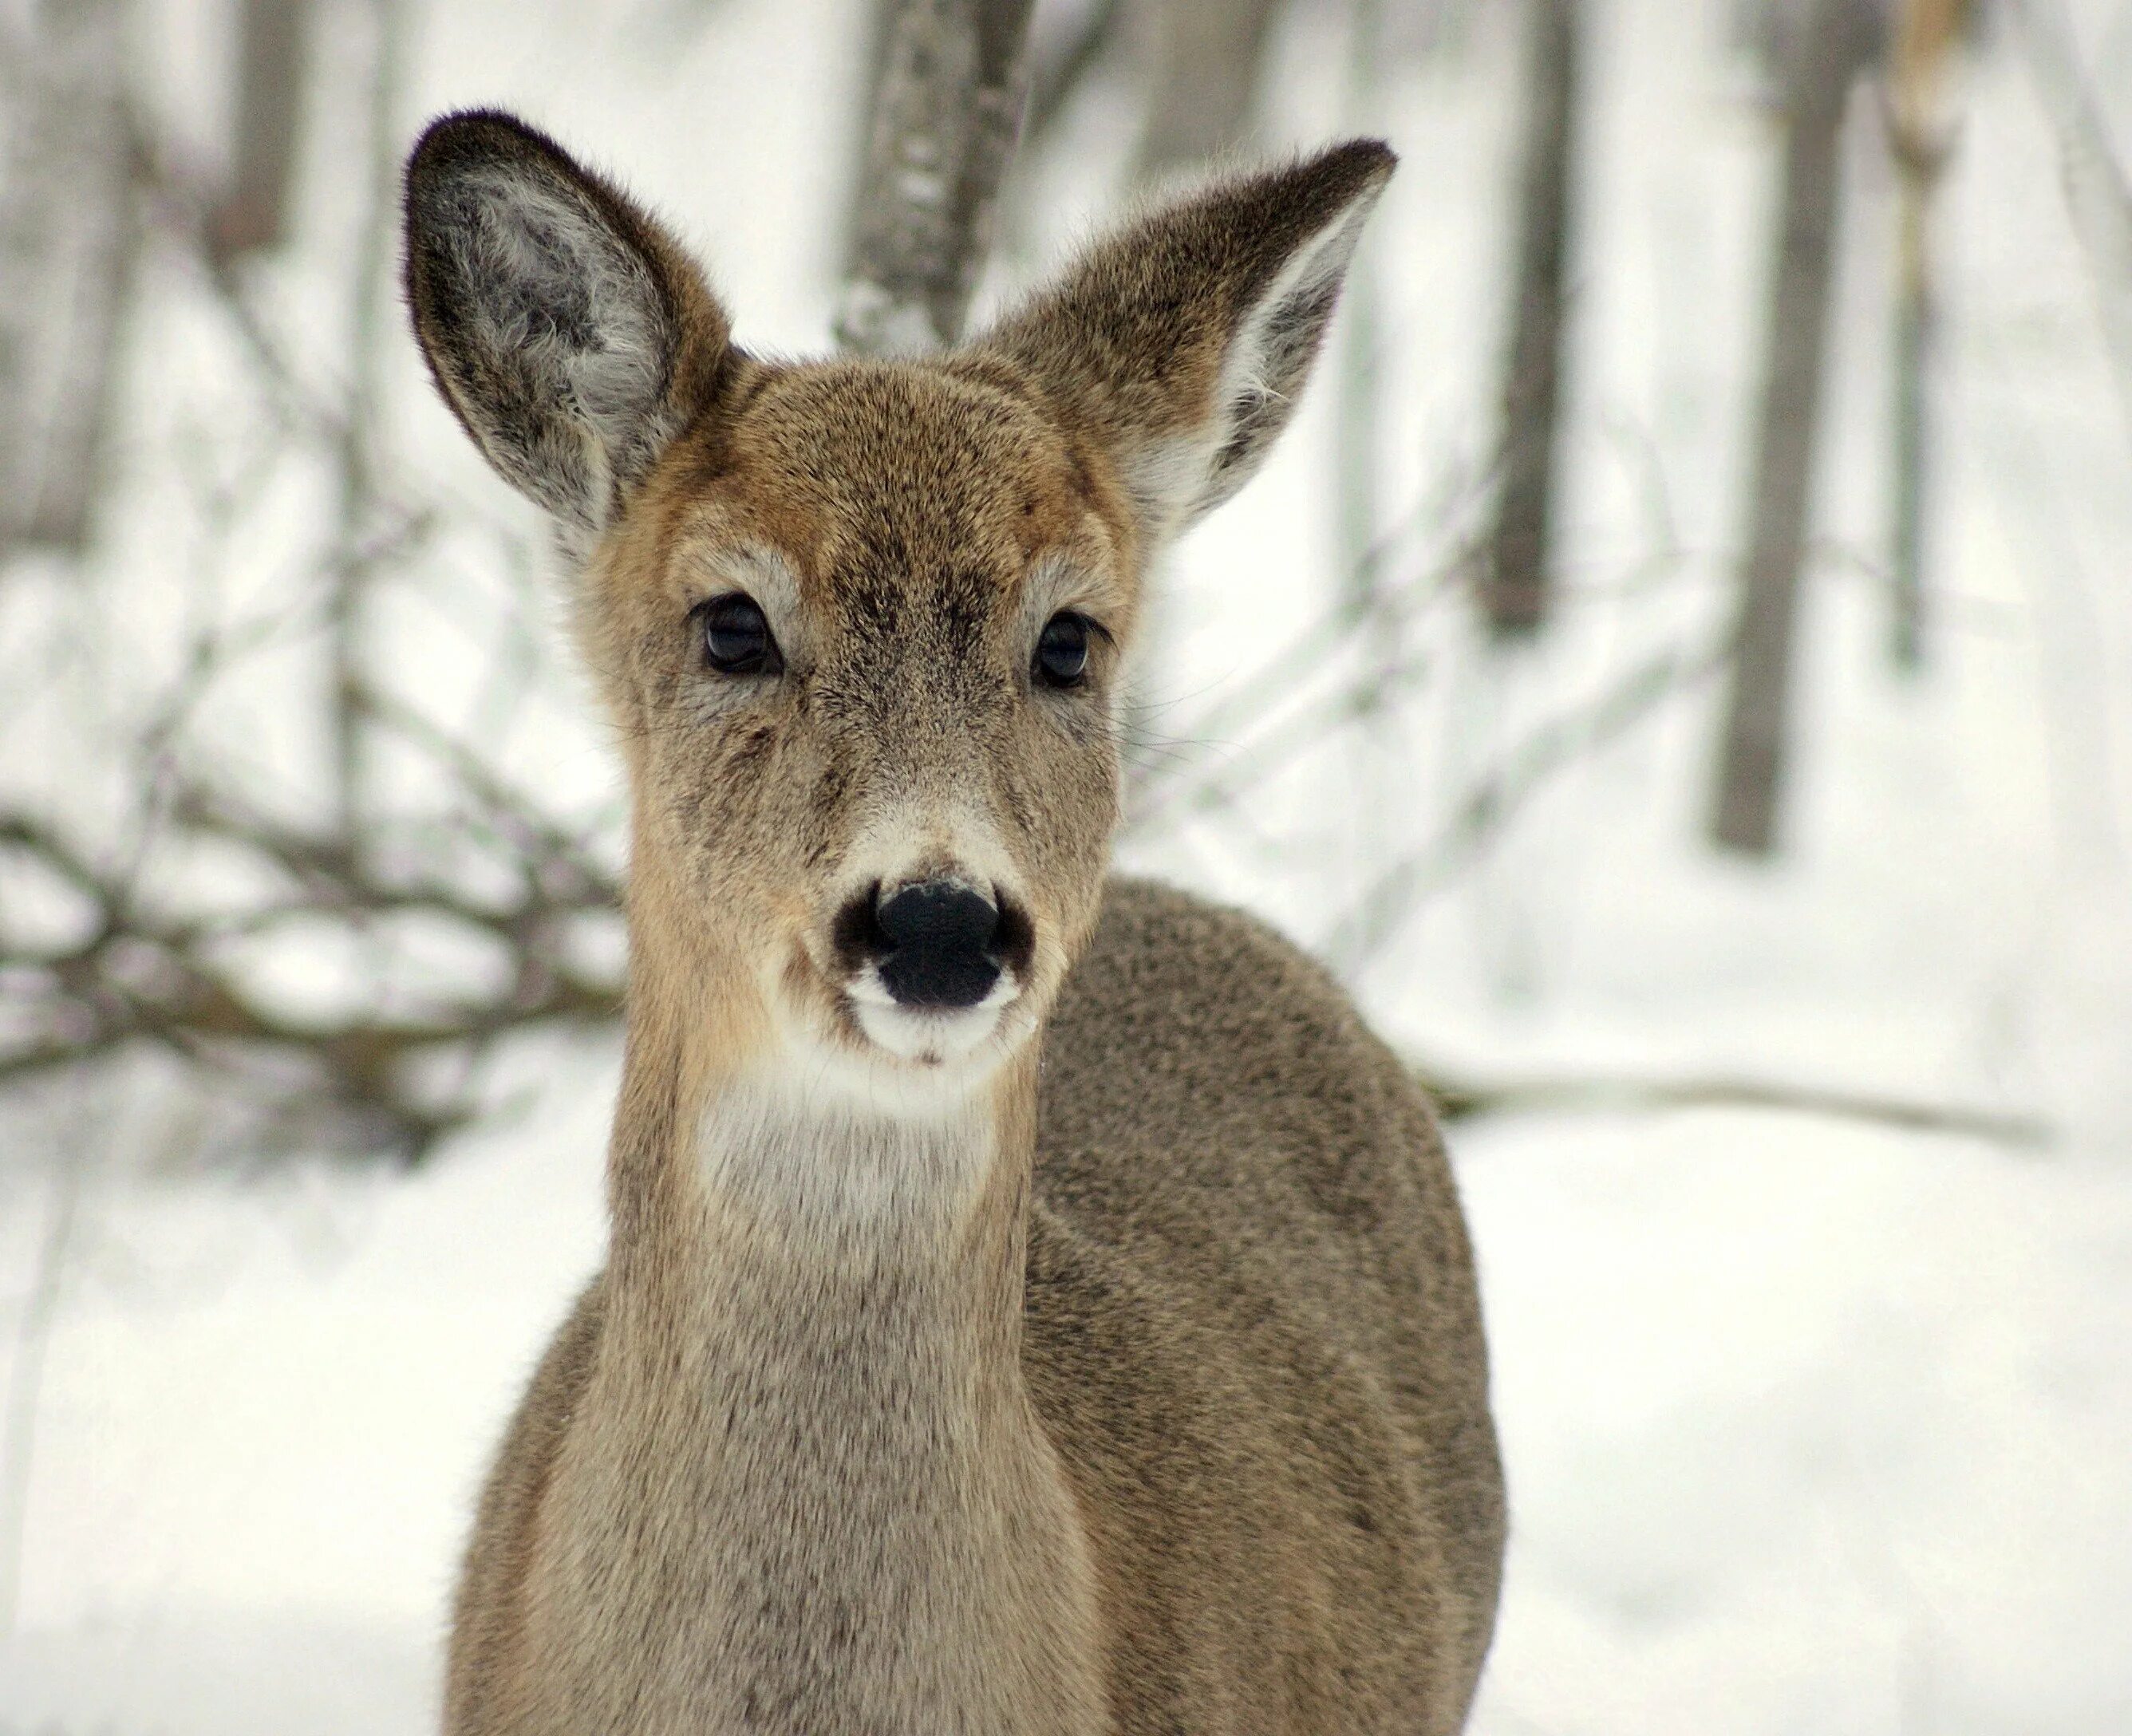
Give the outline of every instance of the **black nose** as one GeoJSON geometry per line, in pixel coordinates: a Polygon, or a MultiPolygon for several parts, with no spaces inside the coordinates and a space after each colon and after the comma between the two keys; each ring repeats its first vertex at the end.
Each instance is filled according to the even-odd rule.
{"type": "Polygon", "coordinates": [[[982,894],[953,881],[937,880],[906,885],[878,903],[873,913],[877,963],[882,981],[898,1004],[907,1007],[961,1009],[974,1005],[990,992],[1001,974],[999,909],[982,894]]]}

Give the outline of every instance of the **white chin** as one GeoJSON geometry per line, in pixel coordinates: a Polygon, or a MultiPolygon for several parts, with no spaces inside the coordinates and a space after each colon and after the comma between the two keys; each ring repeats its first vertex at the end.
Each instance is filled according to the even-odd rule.
{"type": "Polygon", "coordinates": [[[977,1057],[999,1035],[1021,992],[1012,971],[1002,971],[985,998],[968,1008],[913,1008],[899,1004],[880,980],[876,969],[871,967],[846,985],[849,1001],[862,1031],[875,1046],[899,1060],[922,1067],[953,1068],[977,1057]]]}
{"type": "Polygon", "coordinates": [[[891,1004],[884,1005],[853,996],[852,1006],[861,1029],[873,1043],[899,1059],[922,1065],[938,1066],[965,1061],[977,1053],[1000,1029],[1005,1000],[987,1000],[968,1009],[910,1009],[891,1004]]]}

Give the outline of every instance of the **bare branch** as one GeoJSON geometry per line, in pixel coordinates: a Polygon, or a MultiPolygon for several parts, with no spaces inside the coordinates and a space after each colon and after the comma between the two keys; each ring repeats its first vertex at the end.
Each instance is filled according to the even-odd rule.
{"type": "Polygon", "coordinates": [[[0,1640],[12,1638],[19,1604],[25,1523],[46,1361],[87,1176],[87,1165],[79,1162],[56,1165],[48,1180],[50,1195],[45,1233],[40,1244],[30,1292],[19,1312],[3,1413],[0,1413],[0,1640]]]}
{"type": "Polygon", "coordinates": [[[1452,818],[1436,838],[1381,875],[1333,931],[1326,949],[1334,960],[1350,962],[1364,958],[1383,946],[1417,899],[1446,884],[1477,856],[1539,792],[1591,751],[1624,734],[1669,699],[1693,688],[1726,664],[1722,648],[1666,651],[1638,665],[1587,707],[1556,717],[1535,729],[1464,793],[1452,809],[1452,818]]]}

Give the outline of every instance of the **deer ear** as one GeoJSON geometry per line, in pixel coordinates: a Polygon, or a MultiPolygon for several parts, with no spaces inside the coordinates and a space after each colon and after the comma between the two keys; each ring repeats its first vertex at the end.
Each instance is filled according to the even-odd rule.
{"type": "Polygon", "coordinates": [[[1160,543],[1235,492],[1256,469],[1289,418],[1323,339],[1362,225],[1396,163],[1382,141],[1356,139],[1295,165],[1219,184],[1148,217],[1097,246],[1061,279],[994,329],[983,347],[1004,352],[1033,374],[1066,418],[1109,447],[1136,498],[1145,530],[1160,543]]]}
{"type": "Polygon", "coordinates": [[[434,122],[411,152],[406,175],[406,287],[416,335],[442,395],[495,469],[551,514],[568,536],[596,536],[665,447],[710,396],[728,348],[729,324],[693,261],[647,213],[540,132],[505,113],[471,111],[434,122]]]}

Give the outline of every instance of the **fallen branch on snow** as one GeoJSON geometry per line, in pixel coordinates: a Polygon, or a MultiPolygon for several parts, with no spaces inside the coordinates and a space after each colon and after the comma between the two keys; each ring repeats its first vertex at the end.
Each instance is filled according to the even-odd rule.
{"type": "Polygon", "coordinates": [[[1569,1075],[1488,1080],[1417,1063],[1410,1070],[1448,1121],[1498,1113],[1604,1110],[1659,1110],[1704,1108],[1741,1108],[1855,1120],[1892,1128],[1976,1139],[2011,1148],[2039,1150],[2056,1144],[2057,1129],[2038,1116],[1808,1085],[1721,1077],[1665,1079],[1569,1075]]]}

